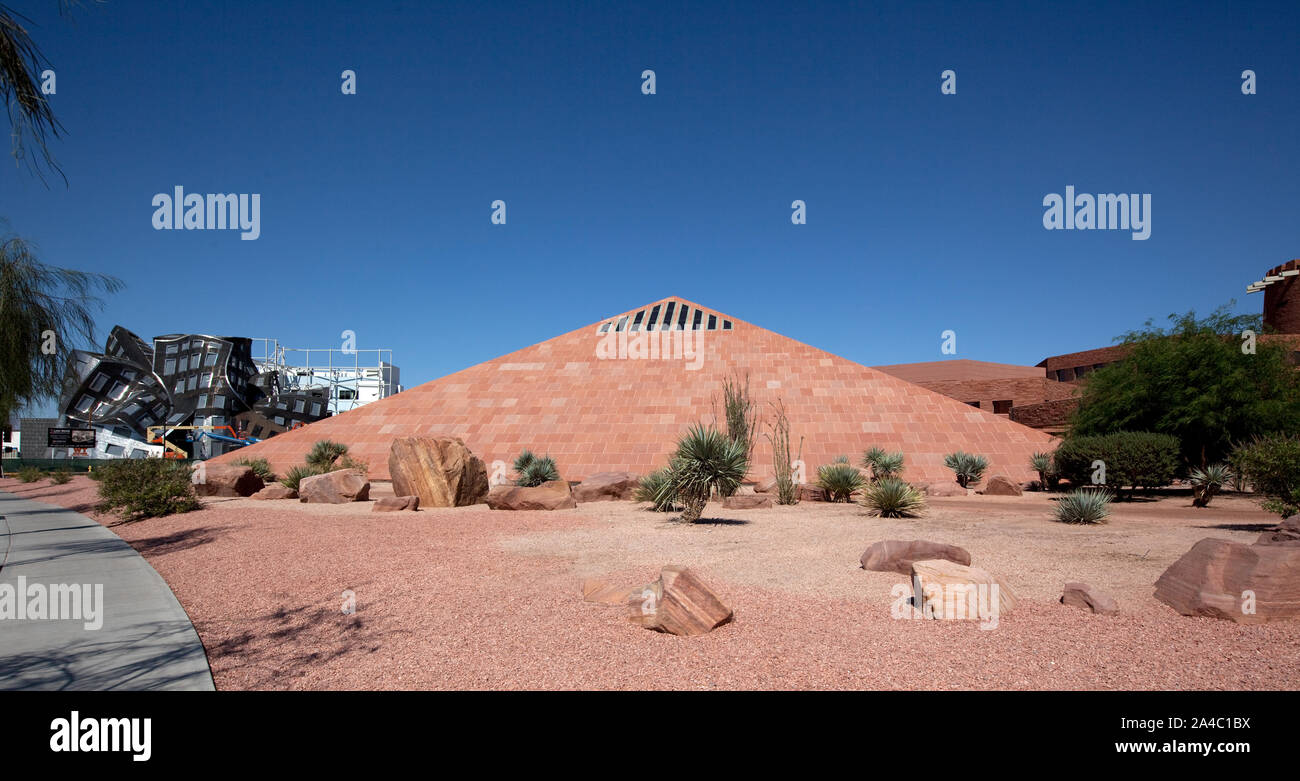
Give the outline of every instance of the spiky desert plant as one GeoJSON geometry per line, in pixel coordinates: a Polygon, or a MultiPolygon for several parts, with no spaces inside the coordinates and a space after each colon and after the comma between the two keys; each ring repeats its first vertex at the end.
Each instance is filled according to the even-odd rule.
{"type": "Polygon", "coordinates": [[[305,459],[307,465],[318,469],[323,472],[332,470],[336,461],[348,453],[348,445],[330,440],[319,440],[312,447],[305,459]]]}
{"type": "Polygon", "coordinates": [[[966,453],[962,451],[958,451],[945,456],[945,465],[954,472],[957,482],[964,488],[968,488],[970,484],[979,482],[988,466],[987,459],[979,455],[966,453]]]}
{"type": "Polygon", "coordinates": [[[825,490],[829,501],[834,502],[849,502],[852,494],[867,484],[867,480],[858,469],[847,463],[847,459],[820,466],[818,470],[818,486],[825,490]]]}
{"type": "MultiPolygon", "coordinates": [[[[794,464],[790,457],[790,426],[781,401],[773,405],[776,411],[772,425],[772,433],[767,436],[772,445],[777,493],[777,503],[781,505],[793,505],[798,503],[798,486],[795,479],[794,464]]],[[[802,441],[801,437],[798,454],[795,460],[801,460],[802,441]]]]}
{"type": "Polygon", "coordinates": [[[1032,470],[1036,472],[1039,476],[1039,482],[1040,490],[1048,491],[1049,483],[1049,478],[1055,474],[1055,469],[1051,453],[1041,452],[1036,452],[1031,455],[1029,464],[1032,470]]]}
{"type": "Polygon", "coordinates": [[[1086,488],[1073,490],[1059,499],[1054,510],[1056,520],[1066,523],[1079,524],[1091,524],[1104,523],[1108,517],[1111,498],[1107,491],[1086,488]]]}
{"type": "Polygon", "coordinates": [[[516,458],[511,466],[516,473],[522,473],[536,458],[535,454],[529,449],[525,448],[516,458]]]}
{"type": "Polygon", "coordinates": [[[885,456],[888,452],[878,446],[873,446],[865,451],[860,465],[865,469],[872,471],[874,473],[875,466],[878,460],[885,456]]]}
{"type": "Polygon", "coordinates": [[[526,487],[533,487],[561,479],[556,462],[549,456],[538,457],[525,450],[520,457],[516,459],[516,463],[523,463],[522,469],[518,469],[518,476],[516,480],[516,485],[526,487]],[[524,459],[525,454],[528,458],[524,459]]]}
{"type": "Polygon", "coordinates": [[[670,477],[661,487],[656,503],[676,497],[683,507],[681,521],[692,522],[698,520],[712,491],[716,489],[720,494],[733,492],[748,472],[748,459],[743,442],[736,441],[714,428],[696,424],[679,441],[669,469],[670,477]]]}
{"type": "Polygon", "coordinates": [[[883,477],[873,482],[863,489],[863,494],[859,502],[868,509],[869,514],[891,518],[905,518],[920,517],[926,506],[923,494],[904,480],[894,477],[883,477]]]}
{"type": "Polygon", "coordinates": [[[1189,479],[1193,487],[1193,507],[1207,507],[1214,495],[1226,485],[1232,482],[1234,475],[1230,467],[1224,463],[1213,463],[1203,468],[1195,467],[1190,470],[1189,479]]]}
{"type": "Polygon", "coordinates": [[[904,467],[904,453],[900,452],[883,452],[875,459],[871,477],[875,480],[898,478],[904,467]]]}
{"type": "Polygon", "coordinates": [[[247,466],[251,468],[258,477],[262,479],[264,483],[269,484],[276,482],[277,478],[271,468],[267,459],[263,458],[250,459],[246,458],[241,458],[233,462],[233,464],[247,466]]]}
{"type": "Polygon", "coordinates": [[[296,466],[290,469],[280,480],[280,484],[293,490],[298,491],[302,480],[309,477],[325,473],[329,470],[309,465],[304,466],[296,466]]]}
{"type": "Polygon", "coordinates": [[[638,485],[634,492],[634,500],[638,502],[651,502],[653,511],[664,512],[672,511],[676,506],[676,495],[661,494],[663,486],[671,480],[670,468],[664,467],[640,478],[638,485]]]}

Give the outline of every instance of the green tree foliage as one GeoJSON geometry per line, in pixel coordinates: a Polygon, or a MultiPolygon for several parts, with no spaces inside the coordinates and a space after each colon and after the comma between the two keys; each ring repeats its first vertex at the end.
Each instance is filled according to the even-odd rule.
{"type": "Polygon", "coordinates": [[[1232,463],[1236,470],[1243,475],[1254,491],[1262,497],[1263,509],[1279,514],[1284,520],[1300,512],[1300,437],[1289,437],[1281,435],[1268,435],[1241,447],[1233,454],[1232,463]]]}
{"type": "Polygon", "coordinates": [[[1194,312],[1170,316],[1169,328],[1154,327],[1149,320],[1143,329],[1126,334],[1118,340],[1131,349],[1125,358],[1091,373],[1084,384],[1080,404],[1072,420],[1071,434],[1094,435],[1128,431],[1147,431],[1177,436],[1184,461],[1203,467],[1226,458],[1235,444],[1271,432],[1300,433],[1300,374],[1287,361],[1287,348],[1281,344],[1258,341],[1253,354],[1243,352],[1243,331],[1261,332],[1260,317],[1229,314],[1230,304],[1199,320],[1194,312]]]}
{"type": "Polygon", "coordinates": [[[1120,499],[1125,497],[1124,488],[1147,489],[1162,487],[1171,484],[1180,469],[1179,442],[1173,435],[1142,432],[1118,432],[1111,434],[1092,436],[1072,435],[1066,438],[1054,453],[1054,462],[1061,475],[1070,481],[1074,488],[1092,485],[1097,461],[1104,463],[1104,482],[1120,499]]]}

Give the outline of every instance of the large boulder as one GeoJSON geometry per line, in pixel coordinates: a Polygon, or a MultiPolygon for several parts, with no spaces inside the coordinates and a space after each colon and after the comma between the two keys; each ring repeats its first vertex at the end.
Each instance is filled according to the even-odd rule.
{"type": "Polygon", "coordinates": [[[404,496],[383,497],[376,500],[372,507],[372,512],[414,511],[418,510],[419,502],[419,497],[414,495],[404,496]]]}
{"type": "Polygon", "coordinates": [[[885,540],[874,543],[867,548],[860,558],[860,562],[863,569],[874,571],[892,571],[904,574],[910,574],[914,562],[927,560],[942,559],[963,565],[968,565],[972,562],[969,552],[959,546],[923,540],[885,540]]]}
{"type": "Polygon", "coordinates": [[[828,500],[827,494],[825,490],[819,486],[811,484],[804,484],[800,483],[798,487],[797,496],[799,501],[818,501],[823,502],[828,500]]]}
{"type": "Polygon", "coordinates": [[[487,471],[483,461],[474,455],[459,438],[417,436],[396,438],[389,449],[388,464],[395,495],[417,495],[422,507],[448,507],[472,505],[483,501],[489,490],[487,471]]]}
{"type": "Polygon", "coordinates": [[[664,567],[658,580],[640,589],[633,590],[628,599],[631,621],[646,628],[675,635],[702,635],[731,620],[734,612],[727,606],[687,568],[679,566],[664,567]]]}
{"type": "Polygon", "coordinates": [[[272,484],[263,488],[249,498],[256,500],[276,500],[295,499],[299,498],[297,491],[281,484],[272,484]]]}
{"type": "Polygon", "coordinates": [[[734,494],[723,499],[723,507],[727,509],[738,509],[742,510],[755,509],[767,509],[773,507],[773,501],[771,495],[761,494],[734,494]]]}
{"type": "Polygon", "coordinates": [[[486,500],[489,507],[494,510],[555,510],[576,508],[577,504],[574,499],[568,483],[562,480],[555,480],[533,487],[506,485],[495,486],[488,494],[486,500]]]}
{"type": "Polygon", "coordinates": [[[1172,564],[1156,582],[1155,597],[1184,615],[1216,617],[1242,624],[1256,624],[1300,617],[1300,547],[1289,545],[1251,545],[1219,538],[1205,538],[1196,543],[1189,552],[1172,564]]]}
{"type": "Polygon", "coordinates": [[[572,491],[575,501],[583,503],[589,502],[631,500],[639,484],[639,476],[631,472],[601,472],[589,476],[572,491]]]}
{"type": "Polygon", "coordinates": [[[1021,486],[1017,483],[1002,475],[995,475],[989,478],[982,492],[986,495],[1011,496],[1021,496],[1023,492],[1021,486]]]}
{"type": "Polygon", "coordinates": [[[1018,602],[1016,595],[1004,581],[985,570],[952,562],[945,559],[915,561],[910,569],[914,590],[914,606],[922,610],[923,616],[947,619],[994,619],[1011,611],[1018,602]]]}
{"type": "Polygon", "coordinates": [[[1113,598],[1088,583],[1080,582],[1066,582],[1059,603],[1069,606],[1076,607],[1088,610],[1095,614],[1108,615],[1115,615],[1119,613],[1118,605],[1113,598]]]}
{"type": "Polygon", "coordinates": [[[304,503],[323,503],[336,504],[365,501],[369,498],[370,484],[362,472],[356,469],[344,469],[303,478],[300,482],[298,490],[300,501],[304,503]]]}
{"type": "Polygon", "coordinates": [[[261,490],[264,486],[263,480],[248,466],[206,462],[195,465],[192,477],[195,493],[200,496],[249,497],[261,490]]]}

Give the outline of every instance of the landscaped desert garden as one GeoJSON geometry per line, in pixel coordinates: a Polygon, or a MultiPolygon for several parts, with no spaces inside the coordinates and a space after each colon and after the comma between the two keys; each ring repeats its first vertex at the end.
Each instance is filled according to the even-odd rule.
{"type": "MultiPolygon", "coordinates": [[[[630,500],[590,502],[568,510],[499,512],[481,505],[376,514],[371,501],[325,504],[204,496],[201,510],[128,523],[94,513],[98,484],[81,475],[64,484],[0,479],[0,490],[88,513],[134,545],[167,581],[192,619],[205,645],[218,689],[789,689],[1300,689],[1300,637],[1295,620],[1252,625],[1179,614],[1152,596],[1156,578],[1203,537],[1251,543],[1279,521],[1248,496],[1225,492],[1204,508],[1193,508],[1190,493],[1173,491],[1113,504],[1107,524],[1077,525],[1052,521],[1056,493],[1025,492],[1022,496],[930,496],[923,518],[870,517],[855,503],[810,502],[741,511],[710,502],[694,525],[630,500]],[[1017,593],[1019,603],[990,630],[975,621],[894,619],[897,589],[907,575],[862,570],[858,560],[869,544],[886,539],[921,539],[962,546],[977,566],[996,574],[1017,593]],[[628,621],[626,608],[584,601],[584,582],[645,585],[672,564],[687,566],[734,610],[734,619],[705,635],[690,638],[651,632],[628,621]],[[1114,597],[1119,615],[1101,615],[1058,603],[1068,581],[1084,581],[1114,597]]],[[[390,483],[373,482],[370,499],[392,495],[390,483]]]]}

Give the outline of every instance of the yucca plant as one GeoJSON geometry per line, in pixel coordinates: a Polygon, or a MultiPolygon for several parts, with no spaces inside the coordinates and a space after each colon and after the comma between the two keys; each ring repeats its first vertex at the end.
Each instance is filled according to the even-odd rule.
{"type": "Polygon", "coordinates": [[[315,443],[305,459],[307,465],[318,469],[319,473],[333,470],[336,461],[348,453],[348,445],[328,440],[320,440],[315,443]]]}
{"type": "Polygon", "coordinates": [[[656,495],[656,505],[676,499],[683,507],[681,521],[692,522],[698,520],[713,489],[729,496],[745,477],[749,465],[745,442],[733,440],[715,428],[696,424],[679,440],[676,451],[670,462],[669,476],[656,495]]]}
{"type": "Polygon", "coordinates": [[[1227,464],[1221,463],[1209,464],[1204,468],[1192,468],[1189,473],[1189,479],[1193,487],[1193,507],[1207,507],[1213,496],[1219,492],[1223,486],[1232,482],[1234,478],[1233,472],[1227,464]]]}
{"type": "Polygon", "coordinates": [[[867,480],[858,469],[847,463],[847,459],[841,462],[838,458],[835,462],[819,467],[817,484],[827,493],[828,500],[832,502],[849,502],[852,494],[867,484],[867,480]]]}
{"type": "Polygon", "coordinates": [[[878,456],[874,464],[872,476],[875,480],[898,478],[904,467],[904,454],[900,452],[885,452],[878,456]]]}
{"type": "Polygon", "coordinates": [[[859,503],[868,509],[869,514],[891,518],[904,518],[919,517],[926,507],[924,498],[920,492],[904,480],[894,477],[883,477],[873,482],[864,489],[859,503]]]}
{"type": "Polygon", "coordinates": [[[516,485],[526,487],[535,487],[551,481],[561,480],[556,462],[550,456],[538,457],[528,450],[524,450],[516,459],[514,464],[517,474],[516,485]]]}
{"type": "Polygon", "coordinates": [[[876,462],[888,453],[882,448],[877,446],[873,446],[866,450],[861,461],[861,466],[865,469],[874,470],[876,462]]]}
{"type": "Polygon", "coordinates": [[[325,473],[330,470],[308,465],[306,466],[296,466],[290,469],[283,478],[280,479],[280,484],[295,491],[299,490],[300,482],[305,478],[325,473]]]}
{"type": "Polygon", "coordinates": [[[1059,499],[1054,510],[1056,520],[1066,523],[1081,524],[1091,524],[1104,523],[1108,517],[1111,498],[1107,491],[1086,488],[1073,490],[1059,499]]]}
{"type": "Polygon", "coordinates": [[[988,466],[987,459],[979,455],[966,453],[962,451],[958,451],[945,456],[945,465],[954,472],[957,482],[964,488],[968,488],[973,483],[979,482],[988,466]]]}
{"type": "Polygon", "coordinates": [[[264,483],[269,484],[276,482],[277,478],[271,468],[267,459],[263,458],[249,459],[244,458],[233,461],[233,464],[247,466],[251,468],[258,477],[262,479],[264,483]]]}
{"type": "Polygon", "coordinates": [[[1049,483],[1049,478],[1055,475],[1055,469],[1051,453],[1041,452],[1036,452],[1031,455],[1029,464],[1032,470],[1036,472],[1039,476],[1039,482],[1040,490],[1048,491],[1049,483]]]}
{"type": "Polygon", "coordinates": [[[653,511],[668,512],[676,508],[676,495],[661,494],[663,486],[671,480],[670,470],[666,466],[640,478],[638,485],[634,492],[634,500],[638,502],[649,502],[653,504],[653,511]]]}

